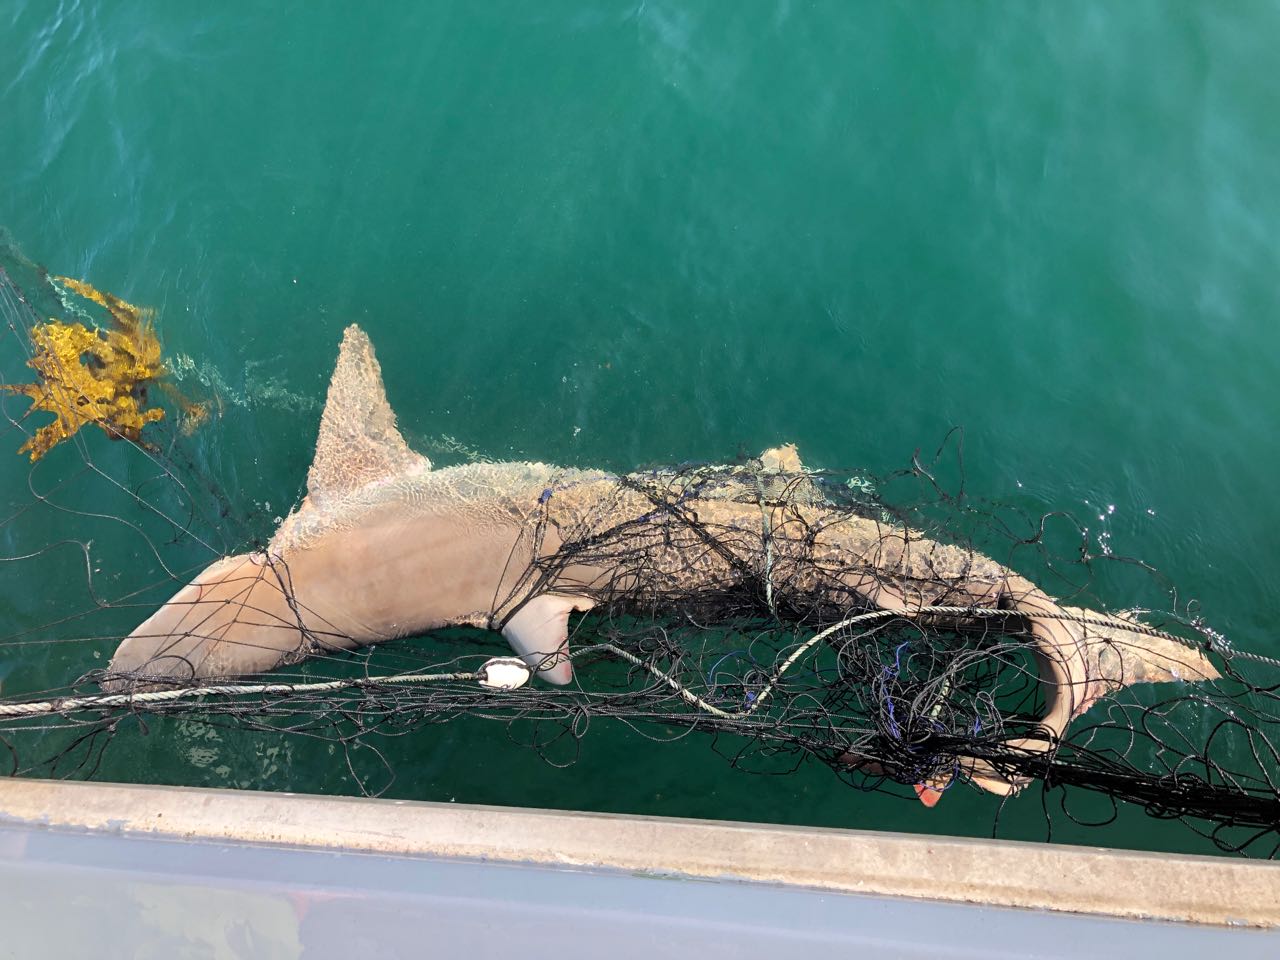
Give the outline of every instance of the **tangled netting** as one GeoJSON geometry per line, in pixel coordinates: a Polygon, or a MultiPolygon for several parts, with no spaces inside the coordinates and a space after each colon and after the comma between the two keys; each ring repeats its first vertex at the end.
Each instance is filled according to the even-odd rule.
{"type": "MultiPolygon", "coordinates": [[[[902,472],[879,481],[746,457],[736,466],[687,466],[593,479],[614,484],[617,494],[559,521],[557,545],[539,555],[511,598],[584,569],[613,571],[581,587],[597,605],[571,625],[572,684],[557,688],[530,677],[495,633],[463,629],[430,644],[396,643],[349,652],[331,638],[309,638],[309,658],[258,677],[230,681],[200,679],[104,693],[101,666],[119,641],[213,559],[252,546],[266,519],[237,512],[208,477],[214,473],[164,420],[137,442],[82,432],[33,467],[6,462],[0,553],[4,629],[0,731],[15,774],[92,777],[113,741],[136,736],[148,717],[323,739],[346,749],[465,717],[538,731],[522,740],[558,762],[553,745],[585,736],[593,721],[610,718],[639,732],[681,730],[711,734],[734,765],[776,773],[806,763],[821,763],[852,788],[898,792],[932,802],[950,790],[1089,792],[1115,810],[1132,803],[1156,817],[1180,820],[1224,849],[1273,858],[1280,839],[1280,754],[1276,753],[1280,668],[1265,656],[1234,650],[1186,607],[1122,620],[1123,644],[1165,643],[1212,663],[1218,678],[1149,683],[1130,675],[1088,693],[1099,700],[1061,732],[1045,727],[1055,693],[1044,681],[1044,643],[1032,635],[1025,609],[948,587],[949,570],[908,610],[872,603],[865,549],[855,571],[819,550],[823,527],[857,521],[898,536],[909,529],[924,542],[949,544],[975,567],[996,562],[1067,598],[1051,616],[1081,628],[1117,629],[1089,592],[1098,563],[1140,574],[1142,598],[1179,606],[1170,586],[1142,564],[1089,554],[1069,520],[961,497],[918,457],[902,472]],[[716,589],[690,589],[670,557],[724,568],[716,589]],[[754,527],[716,519],[743,513],[759,519],[754,527]],[[44,683],[23,682],[24,670],[44,678],[44,683]]],[[[35,270],[21,288],[0,272],[0,381],[12,382],[30,355],[29,329],[58,304],[38,302],[52,290],[35,270]]],[[[0,463],[35,429],[21,400],[1,397],[0,463]]],[[[552,481],[530,514],[541,542],[564,484],[552,481]]],[[[289,587],[288,561],[259,551],[261,578],[289,587]]],[[[885,584],[902,591],[901,557],[885,584]]]]}

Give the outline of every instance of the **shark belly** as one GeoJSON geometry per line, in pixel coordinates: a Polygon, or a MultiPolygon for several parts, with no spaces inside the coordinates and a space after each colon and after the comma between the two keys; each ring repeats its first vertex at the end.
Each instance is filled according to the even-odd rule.
{"type": "Polygon", "coordinates": [[[122,688],[124,683],[153,685],[194,679],[234,677],[263,672],[305,659],[453,625],[488,626],[496,609],[520,591],[520,577],[530,566],[531,548],[518,525],[491,525],[479,530],[452,512],[406,514],[392,503],[301,546],[230,557],[211,565],[124,640],[112,660],[110,688],[122,688]]]}
{"type": "Polygon", "coordinates": [[[406,519],[390,516],[334,532],[316,545],[293,552],[284,560],[292,576],[292,590],[308,621],[323,624],[357,644],[377,642],[451,625],[487,626],[494,613],[518,588],[520,576],[526,572],[532,559],[530,546],[517,525],[495,525],[479,529],[454,512],[420,514],[406,519]]]}

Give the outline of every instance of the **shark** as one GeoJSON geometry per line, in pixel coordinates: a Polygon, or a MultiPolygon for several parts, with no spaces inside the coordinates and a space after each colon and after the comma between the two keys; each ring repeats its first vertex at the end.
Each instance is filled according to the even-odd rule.
{"type": "MultiPolygon", "coordinates": [[[[405,442],[387,399],[381,371],[369,337],[355,324],[345,330],[328,390],[304,499],[280,524],[264,549],[214,561],[121,641],[101,684],[112,693],[256,675],[308,659],[458,625],[499,631],[536,678],[557,686],[575,681],[569,646],[570,616],[609,601],[655,610],[675,599],[694,606],[746,591],[797,618],[823,611],[885,610],[905,615],[934,606],[1006,609],[1029,629],[1045,704],[1037,732],[1011,745],[1044,752],[1060,742],[1070,724],[1099,699],[1130,684],[1214,680],[1219,674],[1201,649],[1149,630],[1129,616],[1067,607],[1011,568],[967,547],[936,541],[883,517],[861,515],[826,500],[790,444],[764,451],[754,471],[615,473],[532,462],[474,463],[438,468],[405,442]]],[[[975,758],[964,762],[960,774],[981,789],[1007,796],[1026,782],[975,758]]],[[[915,786],[925,805],[935,804],[946,782],[915,786]]]]}

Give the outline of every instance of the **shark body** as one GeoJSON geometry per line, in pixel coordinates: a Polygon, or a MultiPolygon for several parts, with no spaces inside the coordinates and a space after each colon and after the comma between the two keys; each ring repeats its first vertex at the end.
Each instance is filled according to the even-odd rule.
{"type": "MultiPolygon", "coordinates": [[[[353,325],[345,333],[324,411],[306,498],[278,529],[264,552],[228,557],[209,566],[120,643],[103,686],[121,690],[260,673],[314,656],[461,624],[499,630],[539,677],[559,685],[574,677],[567,653],[569,615],[608,599],[660,606],[665,597],[712,597],[762,584],[794,605],[833,609],[880,608],[909,613],[926,605],[1001,606],[1023,614],[1033,635],[1046,702],[1042,736],[1018,744],[1045,750],[1098,698],[1131,683],[1214,679],[1218,674],[1200,651],[1170,640],[1133,633],[1131,620],[1086,611],[1093,626],[1053,617],[1067,610],[1016,572],[974,551],[926,539],[904,528],[852,514],[805,492],[806,475],[792,446],[767,451],[753,481],[730,474],[713,486],[681,475],[619,475],[533,463],[481,463],[437,469],[405,444],[386,399],[379,367],[366,334],[353,325]],[[663,511],[655,508],[654,484],[662,484],[663,511]],[[764,482],[788,496],[770,496],[764,482]]],[[[1008,794],[1021,785],[973,760],[965,774],[983,789],[1008,794]]]]}

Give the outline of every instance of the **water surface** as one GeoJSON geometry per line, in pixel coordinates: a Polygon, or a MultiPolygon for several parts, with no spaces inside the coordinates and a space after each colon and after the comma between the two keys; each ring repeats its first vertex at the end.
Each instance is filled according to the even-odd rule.
{"type": "MultiPolygon", "coordinates": [[[[967,490],[1078,518],[1093,552],[1109,549],[1150,562],[1240,648],[1276,651],[1280,446],[1275,428],[1280,359],[1280,96],[1274,65],[1280,10],[1273,3],[815,3],[513,2],[370,6],[282,3],[251,13],[187,3],[57,4],[2,0],[0,220],[35,260],[157,309],[166,350],[191,359],[183,384],[207,383],[226,400],[222,415],[192,439],[193,456],[236,508],[226,548],[263,536],[301,495],[323,393],[343,326],[358,321],[378,346],[392,403],[409,441],[443,463],[477,453],[622,469],[641,463],[719,460],[793,440],[810,465],[892,471],[963,425],[967,490]]],[[[698,739],[657,746],[623,731],[592,731],[575,766],[553,769],[492,724],[460,723],[395,746],[393,796],[977,834],[991,833],[997,805],[988,796],[951,796],[937,810],[844,789],[823,769],[775,779],[734,771],[698,739]]],[[[188,726],[115,746],[101,775],[180,783],[352,792],[359,788],[331,747],[188,726]]],[[[19,625],[46,622],[84,587],[72,557],[56,577],[0,566],[0,611],[19,625]]],[[[74,471],[79,455],[52,456],[31,476],[24,460],[0,449],[0,486],[9,512],[74,471]]],[[[93,664],[33,648],[4,664],[5,694],[65,683],[93,664]]],[[[1182,833],[1134,814],[1109,831],[1055,831],[1055,839],[1200,850],[1182,833]]],[[[27,537],[94,539],[110,575],[133,577],[126,538],[50,512],[27,537]]],[[[1044,836],[1041,802],[1027,797],[1002,813],[1001,836],[1044,836]]],[[[1094,588],[1108,604],[1130,603],[1128,575],[1104,567],[1094,588]]],[[[88,451],[108,467],[121,455],[93,435],[88,451]]]]}

